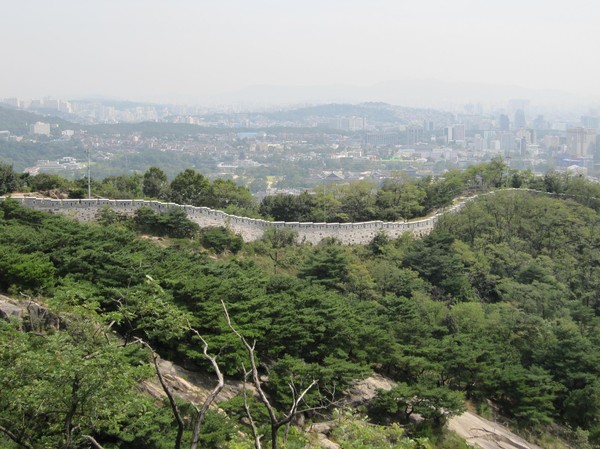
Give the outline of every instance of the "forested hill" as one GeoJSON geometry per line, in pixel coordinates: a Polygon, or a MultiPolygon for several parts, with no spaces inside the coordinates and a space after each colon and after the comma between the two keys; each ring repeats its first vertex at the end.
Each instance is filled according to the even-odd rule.
{"type": "MultiPolygon", "coordinates": [[[[308,413],[303,418],[315,421],[335,418],[331,438],[345,448],[378,448],[465,447],[441,430],[449,413],[460,413],[466,398],[484,415],[499,411],[518,430],[540,440],[542,447],[555,446],[549,435],[559,432],[576,448],[600,445],[600,215],[580,202],[506,191],[471,202],[461,213],[445,216],[430,235],[418,240],[407,235],[393,241],[380,234],[367,246],[342,246],[331,240],[315,246],[299,245],[292,233],[268,232],[261,241],[235,245],[224,230],[206,230],[190,239],[177,239],[137,235],[136,223],[103,217],[102,225],[82,225],[57,216],[26,210],[11,200],[0,203],[0,290],[37,297],[70,316],[65,331],[44,334],[17,331],[14,325],[0,321],[0,391],[0,447],[90,447],[86,434],[107,448],[173,448],[178,426],[168,404],[156,404],[137,392],[138,381],[152,375],[146,350],[132,342],[142,339],[166,357],[198,370],[212,371],[194,331],[204,338],[226,376],[239,379],[249,366],[248,352],[226,322],[221,301],[226,305],[235,328],[249,341],[256,341],[255,354],[264,388],[281,419],[293,400],[288,383],[298,392],[318,381],[306,395],[306,407],[319,407],[319,414],[308,413]],[[332,411],[346,385],[375,371],[395,381],[397,385],[351,413],[332,411]],[[126,345],[114,343],[113,330],[126,345]],[[416,413],[424,419],[417,424],[412,418],[416,413]]],[[[201,429],[202,447],[255,447],[242,396],[220,404],[224,414],[211,413],[201,429]]],[[[272,441],[272,421],[259,399],[250,399],[249,408],[265,445],[272,441]]],[[[274,433],[285,447],[304,447],[308,437],[303,428],[294,426],[284,444],[284,429],[274,433]]],[[[185,444],[189,445],[195,413],[193,407],[181,403],[185,444]]]]}
{"type": "Polygon", "coordinates": [[[14,109],[8,107],[0,106],[0,131],[6,130],[9,131],[13,134],[20,135],[27,134],[29,131],[29,125],[39,121],[59,124],[64,129],[70,127],[79,126],[57,117],[45,117],[40,115],[25,111],[14,109]]]}

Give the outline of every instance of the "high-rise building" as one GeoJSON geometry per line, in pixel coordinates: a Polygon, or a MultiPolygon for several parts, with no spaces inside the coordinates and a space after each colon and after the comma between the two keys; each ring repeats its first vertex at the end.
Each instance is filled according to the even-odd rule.
{"type": "Polygon", "coordinates": [[[536,144],[537,144],[537,133],[532,129],[530,129],[522,128],[515,132],[515,137],[518,139],[524,139],[527,145],[536,144]]]}
{"type": "Polygon", "coordinates": [[[366,117],[344,117],[342,118],[335,118],[329,119],[327,123],[330,128],[337,129],[353,131],[357,131],[366,129],[366,117]]]}
{"type": "Polygon", "coordinates": [[[60,101],[55,99],[45,98],[43,102],[44,109],[60,110],[59,109],[60,101]]]}
{"type": "Polygon", "coordinates": [[[455,124],[444,128],[444,133],[445,139],[447,143],[454,142],[460,142],[465,140],[465,124],[455,124]]]}
{"type": "Polygon", "coordinates": [[[543,115],[538,115],[534,121],[533,122],[533,128],[536,130],[543,130],[548,128],[548,126],[545,120],[543,115]]]}
{"type": "Polygon", "coordinates": [[[514,125],[515,129],[525,128],[526,124],[525,113],[523,109],[518,109],[515,111],[514,118],[514,125]]]}
{"type": "Polygon", "coordinates": [[[72,106],[70,102],[66,101],[60,101],[59,104],[59,109],[61,112],[72,113],[72,106]]]}
{"type": "Polygon", "coordinates": [[[555,135],[545,135],[543,138],[541,143],[543,148],[547,150],[559,151],[561,147],[561,139],[559,136],[555,135]]]}
{"type": "Polygon", "coordinates": [[[406,145],[413,145],[424,141],[424,133],[422,127],[417,125],[411,125],[406,128],[406,145]]]}
{"type": "Polygon", "coordinates": [[[364,140],[366,144],[377,146],[384,145],[382,146],[393,145],[398,145],[402,143],[401,139],[401,135],[398,133],[387,133],[381,132],[379,133],[369,133],[364,136],[364,140]]]}
{"type": "Polygon", "coordinates": [[[596,143],[597,137],[596,130],[580,127],[567,130],[567,147],[570,154],[579,157],[592,157],[596,150],[596,143]]]}
{"type": "Polygon", "coordinates": [[[593,129],[598,130],[600,127],[600,119],[599,117],[591,116],[582,116],[581,119],[581,124],[583,128],[593,129]]]}
{"type": "Polygon", "coordinates": [[[465,125],[463,124],[457,124],[452,126],[453,130],[452,135],[453,133],[453,140],[456,141],[464,141],[466,137],[465,130],[465,125]]]}
{"type": "Polygon", "coordinates": [[[509,131],[510,125],[510,121],[508,115],[502,113],[499,117],[498,128],[502,131],[509,131]]]}
{"type": "Polygon", "coordinates": [[[526,99],[511,99],[508,103],[508,114],[512,114],[516,113],[517,110],[521,110],[525,112],[527,112],[528,109],[530,104],[530,100],[526,99]]]}
{"type": "Polygon", "coordinates": [[[477,151],[482,151],[487,149],[488,147],[487,139],[480,134],[476,134],[474,137],[473,142],[473,149],[477,151]]]}
{"type": "Polygon", "coordinates": [[[17,108],[21,107],[21,103],[19,99],[14,97],[12,98],[6,98],[2,100],[1,101],[1,102],[17,108]]]}
{"type": "Polygon", "coordinates": [[[349,130],[353,131],[364,130],[366,127],[366,118],[364,117],[351,117],[349,120],[349,130]]]}
{"type": "Polygon", "coordinates": [[[512,152],[515,148],[515,136],[510,132],[501,132],[499,138],[500,136],[500,149],[504,151],[505,155],[509,156],[511,151],[512,152]]]}

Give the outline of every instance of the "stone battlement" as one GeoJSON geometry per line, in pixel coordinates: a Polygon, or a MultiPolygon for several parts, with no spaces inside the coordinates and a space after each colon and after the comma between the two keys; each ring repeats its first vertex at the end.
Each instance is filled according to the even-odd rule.
{"type": "Polygon", "coordinates": [[[183,210],[190,220],[198,224],[201,228],[213,226],[226,226],[247,241],[259,240],[268,228],[283,228],[292,229],[298,233],[299,241],[316,244],[326,237],[335,238],[346,244],[368,244],[381,230],[394,239],[406,232],[419,236],[427,234],[432,230],[439,217],[444,213],[456,211],[462,208],[470,198],[430,217],[415,221],[405,222],[389,222],[377,221],[354,223],[275,222],[232,215],[210,208],[142,200],[78,199],[51,199],[22,196],[11,197],[27,208],[50,213],[59,213],[83,222],[90,222],[96,220],[97,214],[102,208],[107,207],[121,214],[132,216],[140,207],[147,207],[158,213],[164,213],[178,208],[183,210]]]}

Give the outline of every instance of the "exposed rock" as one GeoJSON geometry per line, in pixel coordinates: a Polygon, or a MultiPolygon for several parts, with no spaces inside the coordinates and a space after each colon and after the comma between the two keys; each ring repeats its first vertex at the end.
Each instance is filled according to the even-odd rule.
{"type": "Polygon", "coordinates": [[[396,385],[393,381],[378,374],[372,374],[372,375],[364,379],[354,382],[350,388],[349,388],[343,401],[345,405],[356,406],[364,404],[375,398],[379,389],[389,391],[396,385]]]}
{"type": "Polygon", "coordinates": [[[50,329],[59,330],[61,321],[60,317],[46,308],[32,301],[27,301],[25,305],[27,312],[27,319],[25,319],[25,329],[29,331],[40,332],[44,332],[50,329]]]}
{"type": "Polygon", "coordinates": [[[328,435],[331,431],[332,429],[335,425],[335,423],[331,421],[327,421],[325,422],[314,423],[309,426],[309,432],[313,432],[314,433],[328,435]]]}
{"type": "Polygon", "coordinates": [[[336,425],[335,421],[325,421],[327,422],[312,423],[308,429],[309,439],[310,443],[306,446],[308,448],[339,449],[341,447],[336,443],[329,439],[329,435],[336,425]]]}
{"type": "Polygon", "coordinates": [[[45,191],[40,191],[38,196],[43,197],[48,197],[54,199],[68,199],[69,197],[69,192],[65,190],[59,188],[57,189],[53,189],[45,191]]]}
{"type": "Polygon", "coordinates": [[[21,322],[23,314],[23,307],[17,303],[6,296],[0,295],[0,319],[7,320],[15,319],[21,322]]]}
{"type": "Polygon", "coordinates": [[[58,330],[61,324],[61,320],[59,316],[51,311],[47,308],[35,302],[31,301],[20,302],[9,298],[0,294],[0,319],[6,320],[15,319],[21,322],[23,327],[27,331],[40,332],[44,332],[51,329],[58,330]]]}
{"type": "Polygon", "coordinates": [[[340,449],[340,446],[336,443],[328,439],[326,436],[322,434],[318,434],[317,436],[317,440],[315,444],[311,445],[311,447],[326,449],[340,449]]]}
{"type": "MultiPolygon", "coordinates": [[[[190,401],[199,404],[203,403],[214,388],[216,384],[216,377],[205,373],[194,372],[186,369],[169,361],[160,359],[159,363],[159,367],[165,381],[175,396],[186,401],[190,401]]],[[[224,387],[216,398],[216,402],[220,402],[228,400],[234,397],[242,391],[243,383],[239,381],[234,381],[226,379],[224,387]]],[[[157,378],[146,381],[142,384],[142,389],[157,398],[164,398],[165,394],[157,378]]],[[[248,384],[246,386],[249,395],[254,395],[254,389],[252,385],[248,384]]]]}
{"type": "Polygon", "coordinates": [[[542,449],[542,448],[527,441],[511,432],[509,429],[501,425],[487,420],[470,412],[465,412],[464,414],[451,418],[448,424],[449,429],[453,431],[466,440],[468,444],[483,449],[542,449]]]}

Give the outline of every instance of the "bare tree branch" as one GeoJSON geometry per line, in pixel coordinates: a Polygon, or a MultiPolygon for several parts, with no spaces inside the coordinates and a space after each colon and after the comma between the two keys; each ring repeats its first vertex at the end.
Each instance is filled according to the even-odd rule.
{"type": "Polygon", "coordinates": [[[251,346],[248,342],[235,328],[232,324],[227,308],[223,300],[221,300],[222,305],[227,323],[232,332],[238,337],[245,347],[248,353],[250,359],[252,380],[261,401],[267,409],[271,422],[277,422],[275,411],[262,388],[258,373],[254,352],[256,341],[251,346]]]}
{"type": "MultiPolygon", "coordinates": [[[[221,302],[227,323],[232,332],[238,337],[246,349],[250,360],[251,368],[250,373],[252,377],[253,384],[257,391],[260,400],[266,408],[270,419],[271,431],[271,445],[272,449],[277,449],[278,444],[277,439],[277,434],[280,427],[290,422],[295,416],[299,414],[298,407],[306,395],[318,382],[314,379],[309,386],[296,397],[296,389],[292,381],[289,385],[292,390],[292,396],[293,400],[289,412],[282,418],[278,420],[275,408],[272,406],[263,389],[258,372],[255,355],[255,341],[251,346],[248,342],[237,330],[233,325],[225,303],[222,299],[221,302]]],[[[244,367],[245,378],[247,378],[247,372],[244,367]]]]}
{"type": "Polygon", "coordinates": [[[89,435],[83,435],[81,436],[91,442],[93,446],[97,449],[104,449],[104,447],[96,440],[91,436],[89,435]]]}
{"type": "Polygon", "coordinates": [[[317,380],[313,380],[309,386],[304,390],[300,394],[296,399],[295,394],[295,386],[292,384],[290,384],[290,388],[292,389],[293,393],[293,401],[289,411],[284,418],[281,419],[278,423],[278,427],[289,422],[299,413],[298,408],[300,404],[305,396],[318,382],[317,380]]]}
{"type": "Polygon", "coordinates": [[[166,383],[159,367],[158,361],[159,357],[155,350],[147,342],[137,337],[135,341],[141,344],[151,351],[156,373],[163,390],[167,396],[174,416],[177,422],[178,429],[175,444],[175,449],[181,449],[181,445],[184,429],[184,422],[174,397],[170,389],[166,383]]]}
{"type": "Polygon", "coordinates": [[[250,423],[254,440],[255,449],[261,449],[261,441],[262,435],[259,435],[248,404],[247,397],[247,390],[246,386],[249,374],[250,374],[245,368],[242,363],[242,368],[244,372],[243,393],[244,403],[244,407],[245,411],[250,423]]]}
{"type": "Polygon", "coordinates": [[[210,361],[217,376],[218,383],[209,395],[200,410],[194,405],[194,407],[198,414],[197,418],[194,424],[190,449],[197,449],[200,432],[202,424],[204,421],[206,413],[211,405],[215,400],[217,396],[224,387],[224,378],[216,360],[217,356],[210,356],[208,353],[208,344],[196,329],[192,328],[188,320],[188,329],[192,332],[200,339],[203,345],[203,353],[206,359],[210,361]]]}

